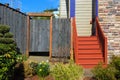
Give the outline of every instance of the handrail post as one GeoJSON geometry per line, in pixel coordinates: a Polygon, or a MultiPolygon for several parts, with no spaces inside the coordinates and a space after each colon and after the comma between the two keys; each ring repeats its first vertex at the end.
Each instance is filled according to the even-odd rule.
{"type": "Polygon", "coordinates": [[[101,45],[104,58],[104,62],[106,66],[107,64],[107,39],[104,34],[101,27],[100,26],[97,16],[96,19],[96,36],[97,36],[99,40],[101,45]],[[100,37],[100,38],[99,39],[99,37],[100,37]]]}
{"type": "Polygon", "coordinates": [[[104,48],[105,52],[105,65],[107,65],[107,38],[105,36],[105,50],[104,48]]]}

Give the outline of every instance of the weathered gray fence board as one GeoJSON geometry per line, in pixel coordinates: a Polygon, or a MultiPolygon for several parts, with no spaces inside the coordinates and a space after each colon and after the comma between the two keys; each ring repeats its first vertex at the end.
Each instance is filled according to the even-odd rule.
{"type": "MultiPolygon", "coordinates": [[[[70,30],[71,32],[70,27],[70,20],[68,19],[53,19],[52,23],[53,22],[52,26],[53,24],[53,32],[52,37],[53,35],[52,44],[52,56],[61,57],[68,57],[70,54],[70,35],[71,37],[70,32],[71,34],[70,30]]],[[[30,26],[31,24],[30,29],[30,52],[48,52],[49,50],[49,31],[50,31],[49,27],[50,23],[49,22],[51,21],[47,20],[31,20],[30,23],[31,23],[30,26]]]]}
{"type": "Polygon", "coordinates": [[[70,30],[71,32],[70,27],[70,20],[68,19],[53,19],[53,32],[52,47],[52,56],[61,57],[68,57],[70,54],[70,30]]]}
{"type": "Polygon", "coordinates": [[[26,44],[27,40],[26,42],[27,38],[26,40],[27,34],[27,16],[24,14],[16,10],[9,7],[4,6],[6,5],[0,4],[0,24],[9,25],[10,27],[10,31],[14,34],[14,38],[17,44],[18,48],[18,50],[19,48],[21,52],[24,53],[26,52],[26,44]]]}
{"type": "Polygon", "coordinates": [[[31,23],[30,30],[30,52],[49,52],[49,25],[50,21],[48,20],[31,20],[30,23],[31,23]]]}

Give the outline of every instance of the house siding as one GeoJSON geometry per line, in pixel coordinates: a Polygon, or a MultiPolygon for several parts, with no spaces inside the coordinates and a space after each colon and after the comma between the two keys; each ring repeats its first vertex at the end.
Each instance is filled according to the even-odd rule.
{"type": "Polygon", "coordinates": [[[60,18],[68,18],[69,16],[69,0],[60,0],[60,18]]]}
{"type": "Polygon", "coordinates": [[[108,39],[108,58],[110,59],[113,54],[116,55],[120,55],[120,4],[119,6],[120,2],[119,0],[99,0],[99,20],[102,28],[104,32],[108,39]]]}

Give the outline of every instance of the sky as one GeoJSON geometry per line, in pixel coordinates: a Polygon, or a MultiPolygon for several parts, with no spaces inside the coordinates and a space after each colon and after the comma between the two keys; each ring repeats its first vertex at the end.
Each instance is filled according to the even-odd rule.
{"type": "Polygon", "coordinates": [[[59,0],[0,0],[0,2],[4,3],[8,2],[6,3],[10,3],[11,7],[12,6],[20,7],[22,12],[26,12],[24,13],[31,12],[41,12],[46,9],[58,8],[59,6],[59,0]],[[11,2],[12,1],[14,2],[11,2]],[[16,4],[17,4],[17,5],[16,6],[16,4]]]}
{"type": "Polygon", "coordinates": [[[46,9],[57,8],[58,8],[59,4],[59,0],[21,0],[22,7],[22,11],[25,12],[41,12],[46,9]]]}

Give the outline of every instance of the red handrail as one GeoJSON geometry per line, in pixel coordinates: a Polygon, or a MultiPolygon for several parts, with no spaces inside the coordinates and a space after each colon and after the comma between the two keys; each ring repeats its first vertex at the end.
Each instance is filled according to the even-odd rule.
{"type": "Polygon", "coordinates": [[[77,58],[78,56],[77,51],[78,53],[77,49],[78,45],[77,44],[78,39],[77,34],[76,21],[74,17],[72,20],[73,33],[73,46],[75,57],[75,62],[78,63],[78,59],[77,58]]]}
{"type": "Polygon", "coordinates": [[[98,18],[96,18],[96,35],[98,38],[99,39],[102,50],[105,64],[107,65],[107,39],[104,34],[104,32],[103,32],[99,22],[98,18]]]}

